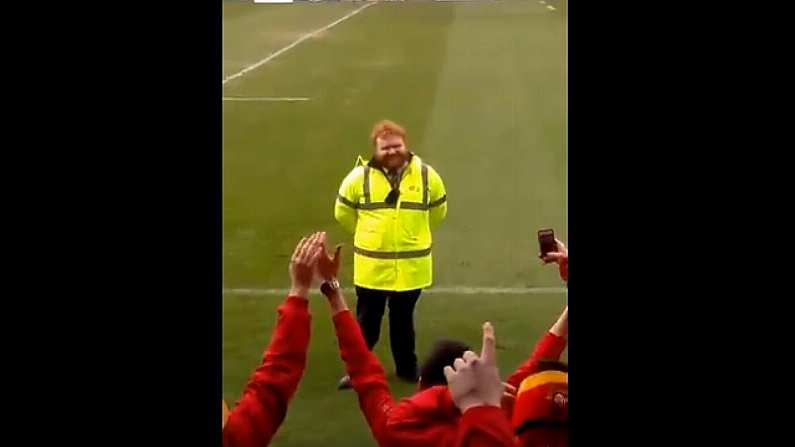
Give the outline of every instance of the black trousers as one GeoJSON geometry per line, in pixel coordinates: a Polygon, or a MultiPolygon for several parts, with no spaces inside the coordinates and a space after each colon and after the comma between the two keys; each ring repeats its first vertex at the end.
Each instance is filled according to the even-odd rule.
{"type": "Polygon", "coordinates": [[[389,324],[391,348],[397,375],[402,378],[416,380],[417,370],[417,358],[415,352],[415,336],[413,318],[414,309],[421,293],[422,289],[400,292],[369,289],[356,286],[357,301],[356,308],[358,321],[369,349],[372,350],[379,338],[382,319],[387,302],[389,306],[389,324]]]}

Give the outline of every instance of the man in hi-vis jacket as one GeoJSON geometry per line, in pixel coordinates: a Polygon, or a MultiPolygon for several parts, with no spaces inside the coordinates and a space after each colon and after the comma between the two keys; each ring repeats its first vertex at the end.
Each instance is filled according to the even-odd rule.
{"type": "MultiPolygon", "coordinates": [[[[354,234],[354,281],[357,297],[357,318],[370,350],[377,343],[380,333],[381,320],[388,303],[391,346],[397,374],[400,378],[414,382],[418,375],[413,318],[413,311],[423,288],[432,284],[432,240],[431,229],[444,219],[447,212],[446,192],[441,176],[406,147],[406,131],[399,124],[386,120],[375,124],[371,137],[374,150],[369,163],[359,163],[345,178],[340,187],[334,210],[335,218],[341,225],[354,234]]],[[[340,389],[351,387],[347,376],[340,381],[340,389]]]]}

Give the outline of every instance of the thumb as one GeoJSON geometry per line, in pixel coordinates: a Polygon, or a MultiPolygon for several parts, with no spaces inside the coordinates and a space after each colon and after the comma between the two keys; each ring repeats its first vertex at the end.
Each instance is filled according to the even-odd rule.
{"type": "Polygon", "coordinates": [[[338,244],[336,247],[335,253],[334,255],[333,262],[335,265],[339,265],[340,261],[340,257],[341,251],[343,244],[338,244]]]}
{"type": "Polygon", "coordinates": [[[549,252],[542,258],[543,260],[546,264],[550,263],[557,262],[565,257],[563,253],[561,252],[549,252]]]}

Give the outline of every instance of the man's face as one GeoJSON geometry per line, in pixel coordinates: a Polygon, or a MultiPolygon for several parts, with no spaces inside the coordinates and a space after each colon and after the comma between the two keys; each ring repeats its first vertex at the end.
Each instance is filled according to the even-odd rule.
{"type": "Polygon", "coordinates": [[[405,145],[403,138],[395,135],[386,135],[382,137],[377,137],[374,155],[375,159],[383,166],[389,170],[393,170],[401,167],[408,158],[408,150],[405,145]]]}

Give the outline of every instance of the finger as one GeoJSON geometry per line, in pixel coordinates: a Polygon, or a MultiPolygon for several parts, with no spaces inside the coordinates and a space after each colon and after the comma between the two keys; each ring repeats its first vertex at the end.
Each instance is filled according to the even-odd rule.
{"type": "Polygon", "coordinates": [[[558,239],[556,237],[555,241],[558,247],[561,252],[565,251],[566,247],[564,243],[558,239]]]}
{"type": "Polygon", "coordinates": [[[483,325],[483,339],[481,353],[481,359],[485,365],[492,366],[496,365],[496,343],[494,329],[490,322],[485,322],[483,325]]]}
{"type": "Polygon", "coordinates": [[[549,252],[542,258],[545,264],[546,264],[559,261],[560,259],[564,258],[564,254],[560,252],[549,252]]]}
{"type": "Polygon", "coordinates": [[[298,262],[305,264],[311,251],[314,239],[315,239],[316,233],[312,233],[308,238],[298,255],[298,262]]]}
{"type": "Polygon", "coordinates": [[[317,243],[320,246],[324,253],[325,253],[326,249],[326,233],[324,232],[320,232],[319,235],[317,243]]]}
{"type": "Polygon", "coordinates": [[[319,245],[315,245],[313,250],[310,253],[307,260],[307,264],[310,265],[315,265],[324,253],[321,246],[319,245]]]}
{"type": "Polygon", "coordinates": [[[305,259],[305,254],[310,244],[312,235],[306,236],[297,254],[296,258],[296,262],[299,263],[303,263],[305,259]]]}
{"type": "Polygon", "coordinates": [[[291,262],[295,262],[297,259],[300,252],[300,251],[304,245],[307,238],[303,237],[296,246],[294,251],[291,257],[291,262]]]}
{"type": "Polygon", "coordinates": [[[310,246],[311,244],[310,250],[321,245],[322,233],[323,232],[314,232],[310,240],[310,246]]]}
{"type": "Polygon", "coordinates": [[[511,400],[515,400],[516,398],[517,397],[513,394],[507,393],[504,392],[502,396],[503,396],[504,399],[511,400]]]}
{"type": "Polygon", "coordinates": [[[443,370],[446,379],[449,383],[456,375],[456,374],[452,367],[448,365],[449,366],[445,366],[443,370]]]}
{"type": "Polygon", "coordinates": [[[307,257],[307,263],[314,264],[319,256],[319,254],[323,253],[323,246],[324,232],[317,232],[314,237],[312,241],[308,250],[307,257]]]}
{"type": "Polygon", "coordinates": [[[465,365],[465,361],[461,358],[456,358],[454,362],[453,366],[456,371],[459,371],[463,369],[465,365]]]}
{"type": "Polygon", "coordinates": [[[466,351],[463,355],[462,357],[464,361],[468,363],[471,363],[475,362],[478,358],[477,354],[476,354],[472,351],[466,351]]]}
{"type": "Polygon", "coordinates": [[[514,395],[517,391],[516,387],[515,387],[510,384],[506,382],[502,382],[503,386],[507,393],[514,395]]]}

